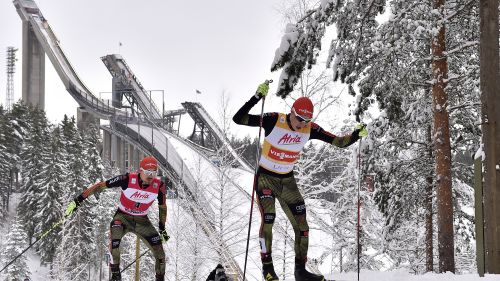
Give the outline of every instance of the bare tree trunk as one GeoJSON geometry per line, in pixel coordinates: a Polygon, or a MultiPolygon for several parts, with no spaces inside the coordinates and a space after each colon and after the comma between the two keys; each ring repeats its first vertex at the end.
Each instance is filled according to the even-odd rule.
{"type": "MultiPolygon", "coordinates": [[[[455,272],[454,251],[453,220],[452,189],[451,166],[451,154],[449,124],[448,105],[448,98],[445,90],[448,71],[446,57],[443,52],[446,50],[445,39],[445,27],[441,17],[439,20],[439,29],[438,34],[432,39],[432,51],[433,55],[432,64],[432,70],[434,82],[432,87],[433,99],[434,127],[434,139],[436,163],[437,186],[438,232],[439,272],[455,272]]],[[[445,0],[435,0],[435,8],[439,10],[444,9],[445,0]]]]}
{"type": "MultiPolygon", "coordinates": [[[[429,171],[429,174],[426,179],[427,183],[425,194],[425,205],[426,213],[425,218],[426,224],[426,236],[425,240],[426,256],[426,272],[433,272],[434,268],[433,251],[433,207],[432,203],[433,199],[433,177],[432,172],[429,171]]],[[[429,145],[432,143],[432,129],[430,124],[427,131],[429,145]]],[[[429,146],[427,154],[429,161],[431,160],[432,156],[432,148],[433,147],[429,146]]]]}
{"type": "Polygon", "coordinates": [[[484,229],[486,252],[486,273],[500,274],[500,239],[499,235],[500,225],[500,192],[499,188],[500,170],[498,168],[500,157],[500,130],[499,126],[500,118],[500,113],[497,108],[500,104],[499,67],[499,29],[498,31],[499,19],[498,8],[499,0],[480,0],[480,82],[482,109],[482,126],[484,150],[485,154],[484,165],[484,193],[483,197],[485,216],[485,231],[484,229]]]}

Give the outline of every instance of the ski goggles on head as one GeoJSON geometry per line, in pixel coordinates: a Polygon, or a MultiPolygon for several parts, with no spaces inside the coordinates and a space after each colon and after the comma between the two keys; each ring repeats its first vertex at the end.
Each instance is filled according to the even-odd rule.
{"type": "Polygon", "coordinates": [[[147,176],[152,176],[152,177],[156,176],[157,172],[157,170],[148,170],[141,168],[140,170],[147,176]]]}
{"type": "Polygon", "coordinates": [[[292,111],[299,122],[309,123],[312,119],[310,118],[306,118],[297,114],[294,108],[292,108],[292,111]]]}

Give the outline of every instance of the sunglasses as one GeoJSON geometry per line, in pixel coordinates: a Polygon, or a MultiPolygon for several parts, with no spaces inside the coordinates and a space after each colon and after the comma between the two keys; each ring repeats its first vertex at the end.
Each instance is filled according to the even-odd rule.
{"type": "Polygon", "coordinates": [[[295,116],[299,122],[309,123],[311,120],[309,119],[305,119],[302,117],[298,115],[295,116]]]}
{"type": "Polygon", "coordinates": [[[309,123],[311,120],[312,119],[305,118],[297,114],[294,108],[292,108],[292,112],[293,112],[296,118],[299,122],[309,123]]]}
{"type": "Polygon", "coordinates": [[[157,172],[157,170],[148,170],[141,168],[141,171],[147,176],[154,176],[152,177],[156,176],[157,172]]]}

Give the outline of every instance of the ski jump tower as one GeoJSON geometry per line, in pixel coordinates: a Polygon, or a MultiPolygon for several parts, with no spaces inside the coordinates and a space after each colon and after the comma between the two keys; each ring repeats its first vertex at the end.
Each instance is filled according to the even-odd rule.
{"type": "MultiPolygon", "coordinates": [[[[23,19],[22,24],[22,99],[27,103],[40,108],[44,108],[45,104],[45,53],[42,45],[36,37],[33,28],[28,20],[23,19]]],[[[32,1],[33,5],[28,6],[28,11],[34,13],[38,13],[38,9],[35,3],[32,1]]]]}

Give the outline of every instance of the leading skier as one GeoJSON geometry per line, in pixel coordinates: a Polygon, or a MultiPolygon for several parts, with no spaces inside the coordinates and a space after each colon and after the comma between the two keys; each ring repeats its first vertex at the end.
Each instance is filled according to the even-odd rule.
{"type": "Polygon", "coordinates": [[[140,161],[140,171],[117,176],[102,182],[97,183],[85,190],[70,203],[65,211],[67,216],[72,214],[84,200],[94,193],[99,192],[107,188],[121,187],[122,191],[118,208],[110,224],[110,248],[111,255],[110,268],[112,281],[121,281],[120,260],[120,252],[119,248],[122,237],[129,232],[135,233],[144,241],[152,252],[156,260],[155,265],[156,281],[164,281],[165,269],[165,255],[162,243],[167,241],[169,237],[165,229],[165,224],[167,215],[166,196],[166,188],[162,181],[156,177],[158,168],[157,160],[153,156],[148,156],[140,161]],[[150,221],[147,215],[149,209],[157,197],[159,208],[159,233],[150,221]]]}
{"type": "Polygon", "coordinates": [[[305,267],[307,259],[309,230],[306,218],[306,208],[303,197],[298,188],[293,172],[294,164],[298,161],[300,153],[309,139],[317,139],[342,148],[352,145],[361,137],[365,137],[368,133],[364,125],[358,125],[352,134],[340,137],[326,131],[316,123],[312,122],[314,109],[311,100],[306,97],[300,97],[294,102],[290,113],[266,113],[261,116],[249,114],[250,109],[256,105],[261,98],[267,95],[270,83],[266,82],[259,85],[255,95],[241,107],[233,117],[233,121],[237,124],[256,127],[261,125],[265,132],[265,138],[261,150],[255,190],[257,194],[257,201],[261,214],[261,223],[259,233],[264,280],[269,281],[279,280],[274,270],[272,255],[272,228],[276,216],[275,201],[277,199],[293,227],[295,235],[295,268],[294,273],[296,281],[319,281],[324,280],[323,276],[308,272],[305,267]]]}

